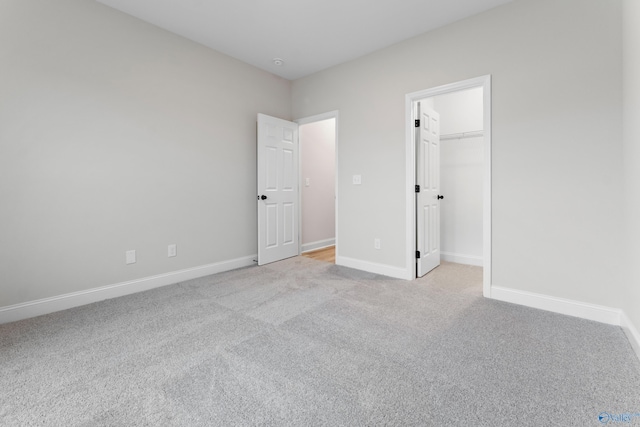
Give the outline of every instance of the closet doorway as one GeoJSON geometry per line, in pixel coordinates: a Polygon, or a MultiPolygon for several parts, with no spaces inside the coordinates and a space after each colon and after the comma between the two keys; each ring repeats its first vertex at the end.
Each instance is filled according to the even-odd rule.
{"type": "Polygon", "coordinates": [[[442,213],[443,224],[438,229],[437,255],[449,261],[483,266],[483,294],[490,298],[491,280],[491,77],[487,75],[406,95],[407,137],[407,225],[407,269],[416,277],[416,258],[419,251],[417,235],[417,199],[414,192],[420,172],[416,168],[416,147],[417,129],[414,125],[417,119],[418,106],[421,102],[427,107],[442,111],[441,118],[442,125],[439,143],[445,149],[442,180],[443,188],[439,190],[439,202],[448,202],[442,213]],[[466,99],[471,108],[481,107],[476,112],[464,111],[465,107],[461,101],[466,99]]]}
{"type": "Polygon", "coordinates": [[[483,266],[483,172],[484,150],[483,101],[483,87],[469,89],[448,93],[427,99],[422,103],[430,103],[432,108],[440,114],[440,192],[444,197],[440,202],[440,252],[442,260],[456,263],[479,266],[483,266]]]}

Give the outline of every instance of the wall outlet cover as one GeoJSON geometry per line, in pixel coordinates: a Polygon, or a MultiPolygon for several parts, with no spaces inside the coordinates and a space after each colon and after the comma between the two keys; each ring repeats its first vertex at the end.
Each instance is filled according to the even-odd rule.
{"type": "Polygon", "coordinates": [[[177,255],[177,245],[175,244],[171,244],[169,245],[168,246],[168,257],[176,257],[177,255]]]}

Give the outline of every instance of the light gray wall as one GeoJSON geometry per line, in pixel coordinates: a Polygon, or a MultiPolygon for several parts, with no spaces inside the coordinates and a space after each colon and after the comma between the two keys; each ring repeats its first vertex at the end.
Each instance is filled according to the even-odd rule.
{"type": "Polygon", "coordinates": [[[625,171],[626,257],[628,267],[626,281],[626,287],[624,294],[624,310],[631,319],[636,330],[640,332],[640,185],[640,36],[640,2],[633,0],[625,0],[623,12],[624,20],[624,66],[623,71],[624,93],[624,151],[625,171]]]}
{"type": "MultiPolygon", "coordinates": [[[[441,203],[441,253],[443,259],[457,262],[478,264],[482,262],[483,250],[483,206],[484,142],[483,135],[456,139],[442,139],[440,146],[440,177],[441,193],[445,196],[441,203]]],[[[434,110],[440,114],[440,130],[442,136],[483,130],[483,88],[475,88],[433,97],[434,110]]]]}
{"type": "Polygon", "coordinates": [[[257,112],[290,119],[291,88],[289,82],[89,0],[5,0],[0,3],[0,237],[0,307],[255,254],[257,250],[256,235],[255,121],[257,112]],[[125,266],[125,250],[137,249],[138,263],[125,266]],[[167,244],[178,244],[178,257],[167,259],[167,244]]]}
{"type": "Polygon", "coordinates": [[[335,238],[335,118],[301,125],[299,131],[302,182],[301,187],[301,209],[302,245],[310,244],[335,238]]]}
{"type": "Polygon", "coordinates": [[[345,257],[402,268],[406,265],[405,216],[405,94],[488,74],[492,74],[493,172],[493,285],[615,307],[621,306],[620,293],[611,289],[621,282],[622,163],[621,0],[520,0],[384,49],[364,57],[293,82],[293,117],[299,118],[334,110],[340,110],[340,142],[338,150],[340,253],[345,257]],[[349,182],[354,173],[362,174],[362,186],[354,186],[349,182]],[[382,250],[373,249],[373,238],[382,238],[382,250]]]}
{"type": "Polygon", "coordinates": [[[478,131],[483,131],[483,87],[453,92],[433,97],[434,109],[440,113],[440,130],[442,135],[478,131]]]}
{"type": "Polygon", "coordinates": [[[638,2],[625,0],[625,115],[624,180],[622,174],[622,10],[622,0],[521,0],[292,83],[281,79],[88,0],[7,0],[0,2],[0,254],[0,307],[244,256],[255,254],[255,116],[258,111],[284,118],[299,118],[340,109],[341,253],[352,258],[400,267],[405,266],[405,209],[404,94],[485,74],[493,75],[493,284],[625,309],[640,330],[639,214],[640,131],[637,123],[639,99],[638,2]],[[623,181],[626,199],[627,273],[620,274],[623,181]],[[139,263],[125,267],[124,250],[137,249],[139,263]],[[166,244],[177,242],[179,257],[166,259],[166,244]],[[363,186],[351,186],[351,174],[363,175],[363,186]],[[381,251],[372,248],[373,237],[382,237],[381,251]]]}

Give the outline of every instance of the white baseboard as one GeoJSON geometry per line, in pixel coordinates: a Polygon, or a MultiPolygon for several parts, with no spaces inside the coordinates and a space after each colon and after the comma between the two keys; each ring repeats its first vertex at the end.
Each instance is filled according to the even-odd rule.
{"type": "Polygon", "coordinates": [[[148,277],[125,282],[57,296],[4,307],[0,307],[0,324],[21,320],[100,301],[127,295],[209,275],[253,265],[256,255],[240,258],[148,277]]]}
{"type": "Polygon", "coordinates": [[[477,266],[483,266],[483,256],[477,256],[460,254],[447,252],[441,252],[441,259],[448,262],[477,266]]]}
{"type": "Polygon", "coordinates": [[[530,307],[604,323],[618,326],[621,325],[621,317],[622,311],[618,309],[602,306],[571,300],[500,287],[491,286],[491,298],[498,300],[522,305],[530,307]]]}
{"type": "Polygon", "coordinates": [[[303,253],[335,245],[335,238],[331,238],[333,239],[328,239],[319,241],[302,244],[301,248],[301,252],[303,253]]]}
{"type": "Polygon", "coordinates": [[[409,273],[403,268],[396,267],[383,264],[374,263],[341,256],[336,256],[336,265],[348,267],[368,272],[405,280],[412,280],[411,273],[409,273]]]}
{"type": "Polygon", "coordinates": [[[627,336],[631,345],[640,360],[640,333],[638,330],[628,317],[624,311],[623,311],[621,315],[621,326],[627,336]]]}

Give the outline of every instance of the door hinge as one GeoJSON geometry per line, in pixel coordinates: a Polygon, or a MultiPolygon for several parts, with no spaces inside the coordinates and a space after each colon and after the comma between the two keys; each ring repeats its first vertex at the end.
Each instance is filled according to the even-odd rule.
{"type": "Polygon", "coordinates": [[[421,258],[421,254],[420,251],[416,251],[416,259],[420,259],[421,258]]]}
{"type": "Polygon", "coordinates": [[[415,192],[418,193],[420,192],[420,185],[415,185],[415,192]]]}
{"type": "Polygon", "coordinates": [[[420,127],[420,121],[421,120],[417,119],[415,121],[415,127],[420,127]]]}

